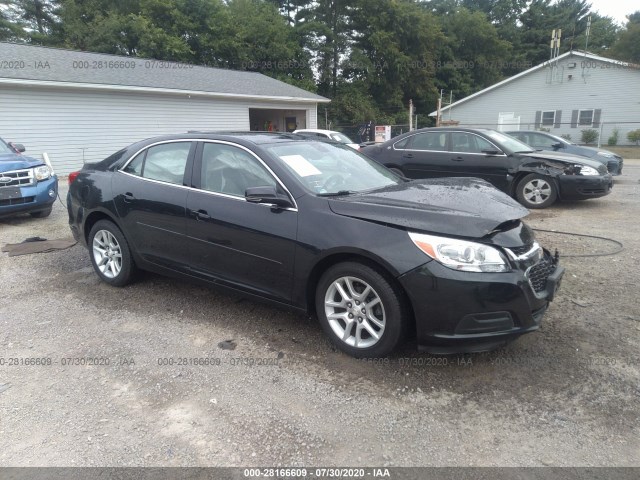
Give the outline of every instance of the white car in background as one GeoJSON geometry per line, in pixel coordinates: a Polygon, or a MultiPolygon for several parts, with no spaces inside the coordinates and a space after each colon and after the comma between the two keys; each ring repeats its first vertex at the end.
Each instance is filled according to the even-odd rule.
{"type": "Polygon", "coordinates": [[[360,148],[359,144],[354,142],[348,137],[340,132],[328,130],[320,129],[299,129],[291,133],[301,134],[308,137],[316,137],[327,138],[340,143],[347,145],[355,150],[359,150],[360,148]]]}

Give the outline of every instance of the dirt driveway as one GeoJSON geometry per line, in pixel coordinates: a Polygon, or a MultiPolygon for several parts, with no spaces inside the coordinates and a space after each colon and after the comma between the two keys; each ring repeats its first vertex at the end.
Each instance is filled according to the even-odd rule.
{"type": "MultiPolygon", "coordinates": [[[[536,228],[610,237],[624,244],[624,252],[612,256],[563,258],[567,272],[558,296],[547,313],[542,329],[494,353],[440,357],[416,352],[411,344],[386,361],[371,362],[354,360],[332,349],[316,323],[299,315],[183,282],[152,275],[123,290],[100,283],[91,268],[87,251],[80,246],[53,253],[10,258],[0,254],[0,466],[251,466],[255,465],[324,466],[444,466],[640,465],[640,309],[638,305],[640,242],[640,161],[629,161],[612,194],[603,199],[563,204],[530,215],[528,222],[536,228]]],[[[51,217],[42,221],[25,217],[0,222],[0,243],[19,242],[30,236],[61,238],[69,235],[64,208],[58,202],[51,217]]],[[[540,232],[544,244],[565,254],[606,253],[617,248],[611,242],[540,232]]]]}

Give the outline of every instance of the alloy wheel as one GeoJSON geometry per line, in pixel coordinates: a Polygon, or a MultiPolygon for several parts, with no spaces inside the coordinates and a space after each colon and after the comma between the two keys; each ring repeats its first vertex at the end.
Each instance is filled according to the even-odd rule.
{"type": "Polygon", "coordinates": [[[107,230],[99,230],[93,237],[92,247],[95,263],[97,267],[104,276],[111,279],[117,277],[122,269],[122,250],[115,236],[107,230]]]}
{"type": "Polygon", "coordinates": [[[537,178],[525,183],[523,190],[523,197],[529,202],[533,204],[542,204],[549,198],[552,193],[552,187],[546,180],[537,178]]]}
{"type": "Polygon", "coordinates": [[[383,337],[386,321],[384,306],[380,297],[368,283],[356,277],[350,276],[343,276],[332,282],[326,292],[324,301],[326,317],[331,328],[337,337],[350,346],[357,348],[368,348],[374,345],[383,337]]]}

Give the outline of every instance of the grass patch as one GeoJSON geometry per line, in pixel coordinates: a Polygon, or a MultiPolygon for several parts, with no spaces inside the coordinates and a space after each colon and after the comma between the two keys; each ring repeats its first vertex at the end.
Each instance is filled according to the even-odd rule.
{"type": "Polygon", "coordinates": [[[621,156],[625,159],[640,159],[640,146],[614,146],[602,145],[601,149],[602,148],[613,152],[621,156]]]}

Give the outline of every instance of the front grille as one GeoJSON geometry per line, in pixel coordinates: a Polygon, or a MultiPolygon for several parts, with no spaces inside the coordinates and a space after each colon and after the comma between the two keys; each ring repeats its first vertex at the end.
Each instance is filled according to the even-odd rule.
{"type": "Polygon", "coordinates": [[[35,183],[32,169],[22,169],[24,170],[19,170],[4,172],[0,172],[0,188],[5,187],[12,187],[29,186],[35,183]]]}
{"type": "Polygon", "coordinates": [[[516,256],[520,256],[528,252],[532,249],[533,245],[532,243],[526,245],[518,247],[509,247],[509,250],[516,256]]]}
{"type": "Polygon", "coordinates": [[[27,197],[23,197],[1,200],[0,201],[0,207],[18,205],[31,203],[35,201],[35,197],[34,196],[31,196],[27,197]]]}
{"type": "Polygon", "coordinates": [[[548,254],[542,260],[528,270],[528,279],[531,286],[536,293],[540,293],[544,291],[546,287],[547,279],[555,270],[556,266],[552,259],[548,254]]]}

